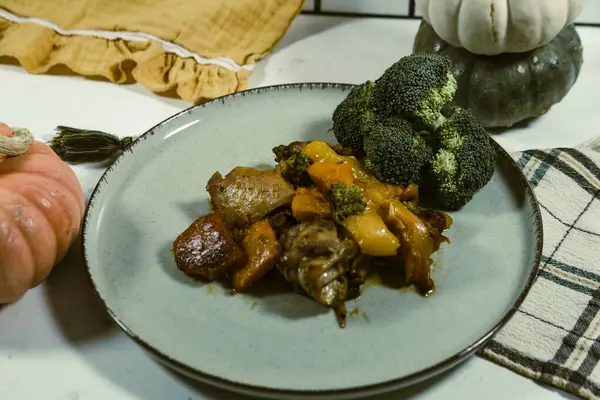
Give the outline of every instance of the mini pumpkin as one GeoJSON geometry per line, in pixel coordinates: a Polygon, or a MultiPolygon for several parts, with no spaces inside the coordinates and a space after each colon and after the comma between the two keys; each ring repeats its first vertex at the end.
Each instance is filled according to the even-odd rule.
{"type": "Polygon", "coordinates": [[[443,40],[456,47],[464,48],[473,54],[492,55],[526,52],[547,44],[555,38],[564,27],[574,22],[583,9],[586,0],[418,0],[416,4],[423,17],[443,40]]]}
{"type": "Polygon", "coordinates": [[[53,267],[62,259],[79,232],[85,206],[83,190],[75,174],[46,144],[36,141],[27,129],[11,129],[4,124],[0,124],[0,194],[0,304],[10,303],[21,297],[25,292],[41,283],[48,275],[53,267]]]}
{"type": "Polygon", "coordinates": [[[453,64],[453,73],[459,85],[454,101],[461,107],[470,109],[473,113],[486,128],[508,128],[520,122],[539,116],[565,97],[577,80],[583,63],[583,51],[580,38],[574,26],[569,24],[549,44],[525,53],[504,54],[493,56],[476,55],[462,48],[454,47],[442,39],[427,22],[422,21],[415,38],[413,52],[437,53],[448,56],[453,64]]]}

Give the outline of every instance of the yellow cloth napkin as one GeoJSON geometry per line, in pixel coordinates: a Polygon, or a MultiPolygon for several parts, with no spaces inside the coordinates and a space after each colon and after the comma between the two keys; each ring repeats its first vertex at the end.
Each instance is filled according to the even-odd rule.
{"type": "Polygon", "coordinates": [[[15,59],[30,73],[47,73],[52,67],[65,66],[75,73],[90,77],[103,77],[115,83],[128,83],[133,79],[155,93],[173,92],[183,99],[198,102],[245,89],[249,74],[256,62],[267,54],[285,33],[294,18],[302,8],[303,0],[40,0],[1,0],[0,5],[0,60],[15,59]]]}

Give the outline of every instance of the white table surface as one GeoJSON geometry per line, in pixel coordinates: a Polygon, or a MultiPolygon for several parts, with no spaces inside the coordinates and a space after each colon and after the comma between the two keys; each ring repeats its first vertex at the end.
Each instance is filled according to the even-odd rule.
{"type": "MultiPolygon", "coordinates": [[[[238,397],[184,380],[163,368],[133,343],[109,319],[97,303],[86,277],[77,244],[66,259],[58,265],[45,283],[32,290],[18,302],[0,309],[0,399],[86,400],[243,399],[238,397]]],[[[93,128],[123,135],[137,135],[190,104],[183,101],[155,96],[138,85],[122,86],[70,76],[29,75],[17,66],[0,65],[0,120],[10,125],[29,127],[39,139],[47,137],[57,125],[93,128]]],[[[271,55],[260,63],[251,78],[250,87],[293,82],[316,81],[359,82],[376,77],[401,56],[409,54],[418,22],[403,20],[333,18],[320,16],[300,16],[271,55]]],[[[575,145],[594,136],[597,124],[593,119],[600,114],[600,102],[596,94],[600,92],[600,51],[591,44],[600,42],[600,29],[579,28],[585,49],[585,63],[578,82],[564,101],[531,127],[494,136],[509,151],[540,147],[575,145]]],[[[447,375],[411,389],[383,397],[387,399],[413,398],[426,399],[559,399],[572,397],[538,384],[480,358],[473,358],[447,375]]],[[[103,170],[87,167],[75,167],[88,196],[103,170]]]]}

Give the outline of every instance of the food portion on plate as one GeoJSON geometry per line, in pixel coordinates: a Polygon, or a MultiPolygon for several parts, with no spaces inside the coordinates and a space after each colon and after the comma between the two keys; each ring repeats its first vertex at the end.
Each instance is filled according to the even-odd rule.
{"type": "Polygon", "coordinates": [[[464,206],[493,176],[496,150],[486,131],[469,112],[451,104],[456,87],[448,59],[437,55],[415,54],[402,59],[392,66],[378,80],[355,86],[333,112],[333,133],[340,144],[331,144],[320,140],[298,141],[272,148],[276,164],[272,169],[237,166],[224,176],[216,171],[205,186],[211,200],[212,213],[201,216],[174,240],[173,251],[177,268],[185,274],[228,284],[237,292],[248,291],[267,276],[276,274],[299,292],[334,310],[340,327],[345,327],[346,315],[345,301],[358,296],[372,273],[385,270],[385,275],[398,277],[404,285],[413,286],[423,295],[431,294],[435,286],[431,274],[432,256],[448,238],[444,235],[454,220],[443,211],[455,211],[464,206]]]}
{"type": "Polygon", "coordinates": [[[208,180],[207,188],[214,212],[200,217],[175,239],[173,249],[176,265],[184,273],[210,280],[221,280],[230,284],[235,291],[244,292],[270,272],[278,273],[291,285],[318,302],[335,310],[340,326],[344,327],[346,312],[344,304],[348,298],[356,297],[373,268],[385,268],[392,271],[408,285],[413,284],[423,294],[429,293],[435,288],[430,272],[432,254],[448,239],[442,234],[452,223],[450,216],[438,210],[421,208],[418,201],[418,187],[413,184],[406,186],[383,183],[373,177],[355,157],[347,154],[347,149],[320,141],[311,141],[279,146],[274,149],[277,165],[271,170],[237,166],[224,176],[217,172],[208,180]]]}

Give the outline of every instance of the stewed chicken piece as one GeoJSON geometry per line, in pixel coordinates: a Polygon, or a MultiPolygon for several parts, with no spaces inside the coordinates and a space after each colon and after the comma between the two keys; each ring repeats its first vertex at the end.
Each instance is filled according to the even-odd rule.
{"type": "Polygon", "coordinates": [[[283,234],[280,240],[283,249],[283,253],[280,263],[280,269],[287,281],[299,287],[318,302],[324,305],[332,307],[336,312],[340,326],[344,326],[346,314],[344,303],[348,293],[348,273],[351,269],[353,260],[359,253],[359,248],[355,241],[339,232],[338,228],[332,220],[317,220],[309,222],[304,222],[292,227],[283,234]]]}
{"type": "Polygon", "coordinates": [[[277,209],[291,204],[296,190],[275,171],[269,171],[255,168],[235,167],[224,177],[217,171],[209,180],[206,188],[210,196],[215,212],[221,216],[226,224],[230,229],[239,228],[245,228],[262,219],[268,214],[277,209]]]}

